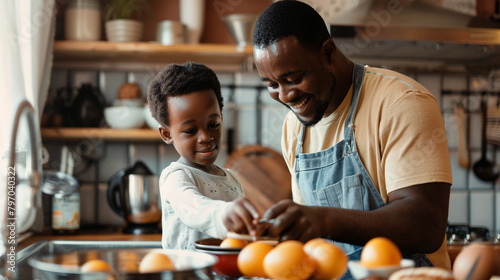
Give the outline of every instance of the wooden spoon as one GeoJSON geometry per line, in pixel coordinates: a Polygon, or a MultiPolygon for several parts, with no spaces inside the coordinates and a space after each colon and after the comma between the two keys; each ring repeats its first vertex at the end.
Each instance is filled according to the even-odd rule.
{"type": "Polygon", "coordinates": [[[455,116],[456,120],[456,128],[458,136],[457,138],[458,152],[458,163],[461,168],[467,169],[469,165],[469,159],[466,140],[467,138],[466,119],[466,115],[465,108],[461,105],[457,105],[454,109],[455,116]]]}

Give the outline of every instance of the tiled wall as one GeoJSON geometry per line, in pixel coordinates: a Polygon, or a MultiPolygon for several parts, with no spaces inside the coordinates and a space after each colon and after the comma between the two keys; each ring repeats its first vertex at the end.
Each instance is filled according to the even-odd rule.
{"type": "MultiPolygon", "coordinates": [[[[416,79],[434,93],[442,109],[447,132],[454,181],[450,198],[449,223],[456,224],[468,224],[472,226],[485,226],[495,233],[500,229],[500,217],[499,213],[500,196],[496,190],[496,183],[483,182],[474,175],[471,167],[480,157],[481,133],[481,117],[479,109],[480,91],[497,86],[494,79],[488,76],[447,73],[427,73],[411,72],[406,74],[416,79]],[[470,168],[460,168],[457,162],[457,141],[456,122],[453,109],[459,103],[466,104],[470,135],[468,141],[470,160],[470,168]],[[469,95],[462,95],[463,91],[470,91],[469,95]]],[[[279,150],[282,120],[287,111],[284,107],[271,99],[261,84],[256,73],[218,73],[223,89],[223,94],[225,99],[224,124],[226,128],[234,127],[236,131],[235,141],[238,145],[261,144],[279,150]],[[234,109],[227,103],[232,91],[234,85],[234,109]]],[[[106,199],[107,181],[117,171],[131,165],[138,160],[142,160],[157,174],[172,161],[176,160],[178,156],[173,147],[163,143],[103,142],[103,153],[97,164],[92,165],[88,171],[77,177],[81,184],[82,204],[82,224],[123,225],[123,219],[110,210],[106,199]],[[94,182],[98,182],[98,203],[95,203],[94,182]]],[[[51,92],[68,83],[77,87],[86,81],[99,86],[109,106],[115,98],[118,88],[126,81],[139,83],[145,96],[148,83],[154,74],[146,72],[105,72],[53,70],[51,92]]],[[[57,168],[61,145],[66,144],[75,151],[78,142],[48,142],[43,145],[49,150],[51,161],[48,168],[57,168]]],[[[217,161],[218,165],[223,165],[228,157],[225,144],[217,161]]],[[[488,148],[488,157],[493,160],[498,152],[491,144],[488,148]]]]}
{"type": "MultiPolygon", "coordinates": [[[[499,182],[486,182],[479,179],[472,170],[472,166],[481,158],[481,132],[482,122],[480,106],[481,100],[487,99],[489,104],[496,105],[497,97],[490,93],[496,91],[498,81],[494,76],[482,75],[448,75],[442,81],[442,89],[459,92],[465,90],[468,94],[447,94],[442,96],[442,105],[447,131],[454,182],[450,199],[449,223],[467,223],[473,226],[485,226],[493,233],[499,232],[500,226],[498,201],[500,197],[496,188],[499,182]],[[461,168],[458,164],[456,119],[452,110],[458,104],[463,104],[467,111],[467,117],[469,164],[469,168],[461,168]],[[483,96],[484,92],[488,93],[483,96]]],[[[499,158],[496,146],[488,145],[486,155],[491,162],[499,158]]]]}

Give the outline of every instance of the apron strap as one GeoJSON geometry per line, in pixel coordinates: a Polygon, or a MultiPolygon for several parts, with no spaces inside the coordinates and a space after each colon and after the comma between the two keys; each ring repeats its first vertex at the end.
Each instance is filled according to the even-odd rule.
{"type": "Polygon", "coordinates": [[[297,158],[299,154],[303,153],[302,152],[302,148],[305,137],[306,131],[306,126],[300,123],[301,129],[298,139],[298,143],[296,147],[296,151],[295,156],[297,158]]]}
{"type": "Polygon", "coordinates": [[[352,76],[353,84],[353,88],[351,102],[349,110],[344,126],[344,138],[346,145],[346,152],[351,152],[351,148],[355,150],[355,146],[351,140],[354,139],[353,131],[354,129],[354,117],[357,110],[357,106],[361,90],[365,72],[365,67],[357,63],[354,63],[353,78],[352,76]]]}

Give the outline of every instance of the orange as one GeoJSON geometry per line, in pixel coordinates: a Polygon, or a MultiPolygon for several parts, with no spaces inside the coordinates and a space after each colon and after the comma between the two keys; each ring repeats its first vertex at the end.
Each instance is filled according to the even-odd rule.
{"type": "Polygon", "coordinates": [[[221,242],[220,247],[225,248],[241,248],[245,247],[248,243],[247,241],[233,238],[227,237],[221,242]]]}
{"type": "Polygon", "coordinates": [[[304,244],[304,251],[312,258],[316,261],[317,265],[316,271],[314,273],[314,279],[334,279],[339,278],[345,274],[347,267],[348,258],[343,250],[339,247],[331,242],[321,238],[316,238],[309,241],[304,244]]]}
{"type": "Polygon", "coordinates": [[[237,265],[240,272],[246,276],[251,277],[259,277],[268,278],[264,270],[263,265],[263,261],[265,257],[274,247],[268,243],[258,242],[252,242],[245,246],[240,252],[237,259],[237,265]]]}
{"type": "Polygon", "coordinates": [[[371,268],[383,266],[387,266],[400,265],[402,259],[402,255],[399,249],[396,244],[387,238],[383,237],[375,237],[366,243],[362,251],[360,260],[362,265],[368,268],[371,268]]]}
{"type": "Polygon", "coordinates": [[[94,259],[86,262],[81,266],[81,272],[84,273],[103,272],[112,272],[112,268],[111,267],[106,261],[98,259],[94,259]]]}
{"type": "Polygon", "coordinates": [[[167,270],[175,270],[175,266],[168,256],[162,253],[153,251],[146,254],[142,259],[139,265],[139,273],[150,273],[159,272],[167,270]]]}
{"type": "Polygon", "coordinates": [[[264,259],[264,269],[269,278],[282,280],[295,279],[299,280],[303,279],[307,279],[312,275],[316,268],[316,262],[310,257],[306,253],[303,248],[304,244],[302,242],[293,240],[287,240],[277,245],[273,250],[268,253],[264,259]]]}

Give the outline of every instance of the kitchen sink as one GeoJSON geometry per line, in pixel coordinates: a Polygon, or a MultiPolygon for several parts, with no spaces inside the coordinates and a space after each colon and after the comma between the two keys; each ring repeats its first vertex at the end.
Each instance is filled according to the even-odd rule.
{"type": "Polygon", "coordinates": [[[22,250],[17,255],[17,267],[18,279],[32,279],[33,270],[28,261],[31,257],[35,257],[47,255],[54,255],[76,251],[91,250],[97,250],[128,249],[151,248],[161,248],[161,241],[82,241],[60,240],[46,240],[37,242],[22,250]]]}

